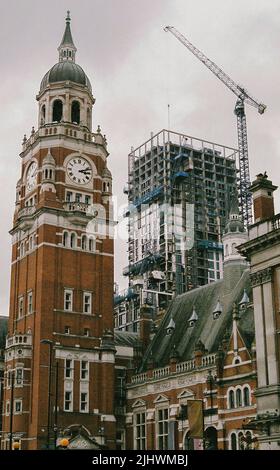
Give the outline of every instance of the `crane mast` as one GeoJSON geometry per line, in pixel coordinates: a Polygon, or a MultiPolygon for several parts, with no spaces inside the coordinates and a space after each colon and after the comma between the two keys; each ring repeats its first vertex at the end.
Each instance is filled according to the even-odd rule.
{"type": "Polygon", "coordinates": [[[195,46],[173,26],[167,26],[163,29],[167,32],[170,32],[186,47],[221,81],[238,97],[234,111],[237,117],[238,146],[239,150],[239,189],[240,207],[241,213],[245,227],[252,223],[252,202],[251,195],[249,190],[250,182],[247,130],[245,110],[245,103],[246,103],[256,108],[260,114],[263,114],[266,108],[264,104],[260,103],[241,86],[234,82],[226,73],[195,46]]]}

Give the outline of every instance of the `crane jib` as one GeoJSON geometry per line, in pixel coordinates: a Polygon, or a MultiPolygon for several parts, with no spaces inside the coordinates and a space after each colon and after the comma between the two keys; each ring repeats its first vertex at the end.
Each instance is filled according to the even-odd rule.
{"type": "Polygon", "coordinates": [[[264,104],[260,103],[255,99],[241,86],[236,83],[219,67],[197,48],[174,27],[172,26],[166,26],[163,31],[170,32],[193,54],[221,81],[228,87],[238,98],[234,111],[237,117],[238,144],[239,152],[239,169],[240,173],[239,184],[240,208],[245,227],[247,227],[252,221],[252,198],[249,190],[250,184],[248,148],[246,119],[244,106],[244,102],[258,109],[259,114],[263,114],[266,108],[264,104]]]}

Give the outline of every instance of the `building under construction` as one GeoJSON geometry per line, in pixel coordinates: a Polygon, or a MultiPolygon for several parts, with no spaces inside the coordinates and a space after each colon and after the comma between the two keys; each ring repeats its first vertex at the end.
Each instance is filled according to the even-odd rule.
{"type": "Polygon", "coordinates": [[[142,306],[148,306],[154,320],[162,315],[173,296],[216,280],[222,277],[223,246],[221,240],[232,198],[237,196],[237,175],[236,162],[238,158],[238,150],[172,131],[163,130],[136,149],[132,149],[128,159],[128,184],[124,191],[128,194],[129,203],[124,215],[128,218],[128,265],[122,273],[129,278],[129,287],[123,292],[116,291],[115,300],[115,325],[117,329],[137,332],[142,306]]]}

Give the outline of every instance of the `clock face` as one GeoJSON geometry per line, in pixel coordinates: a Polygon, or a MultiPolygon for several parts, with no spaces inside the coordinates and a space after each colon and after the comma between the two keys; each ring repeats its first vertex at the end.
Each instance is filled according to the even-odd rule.
{"type": "Polygon", "coordinates": [[[67,164],[67,173],[70,179],[76,184],[85,184],[90,182],[92,178],[92,168],[88,161],[85,159],[81,157],[73,157],[67,164]]]}
{"type": "Polygon", "coordinates": [[[26,188],[29,193],[36,185],[37,181],[37,172],[38,166],[36,162],[33,162],[29,167],[27,172],[26,181],[26,188]]]}

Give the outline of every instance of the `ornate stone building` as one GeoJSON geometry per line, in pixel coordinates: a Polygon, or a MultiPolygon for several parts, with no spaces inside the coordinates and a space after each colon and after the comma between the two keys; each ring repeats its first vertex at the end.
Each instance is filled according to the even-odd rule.
{"type": "Polygon", "coordinates": [[[256,416],[256,401],[253,393],[256,386],[256,365],[252,297],[248,264],[236,249],[237,245],[247,240],[238,212],[237,205],[233,204],[223,241],[225,247],[224,278],[176,297],[172,303],[153,338],[150,343],[148,326],[151,319],[148,305],[144,316],[145,322],[142,328],[142,341],[148,345],[142,362],[137,373],[131,376],[127,386],[126,431],[126,445],[128,449],[202,449],[235,449],[256,448],[258,444],[257,433],[247,428],[248,421],[256,416]],[[204,420],[204,432],[203,439],[190,438],[190,423],[188,417],[188,404],[195,399],[202,401],[204,420]]]}
{"type": "Polygon", "coordinates": [[[252,183],[251,190],[253,194],[254,208],[254,224],[249,227],[249,240],[239,248],[240,252],[247,257],[250,262],[251,272],[251,282],[253,294],[255,323],[258,382],[255,394],[257,401],[257,418],[251,422],[251,428],[259,432],[260,448],[280,450],[280,344],[279,340],[280,324],[279,310],[280,298],[280,215],[274,215],[274,206],[273,193],[277,188],[267,177],[266,173],[258,175],[256,180],[252,183]]]}
{"type": "Polygon", "coordinates": [[[89,439],[110,448],[115,445],[114,388],[114,360],[115,348],[112,341],[113,317],[113,241],[109,234],[111,223],[111,205],[110,201],[112,180],[107,164],[108,151],[106,139],[99,129],[92,133],[92,110],[95,100],[90,82],[84,71],[76,62],[76,48],[73,41],[68,13],[65,31],[59,49],[59,60],[43,77],[38,95],[38,130],[33,129],[29,138],[24,137],[21,155],[21,177],[16,186],[17,195],[12,234],[12,250],[10,308],[6,355],[2,448],[9,448],[14,440],[19,441],[21,449],[39,449],[54,446],[60,436],[75,437],[83,426],[89,439]]]}

